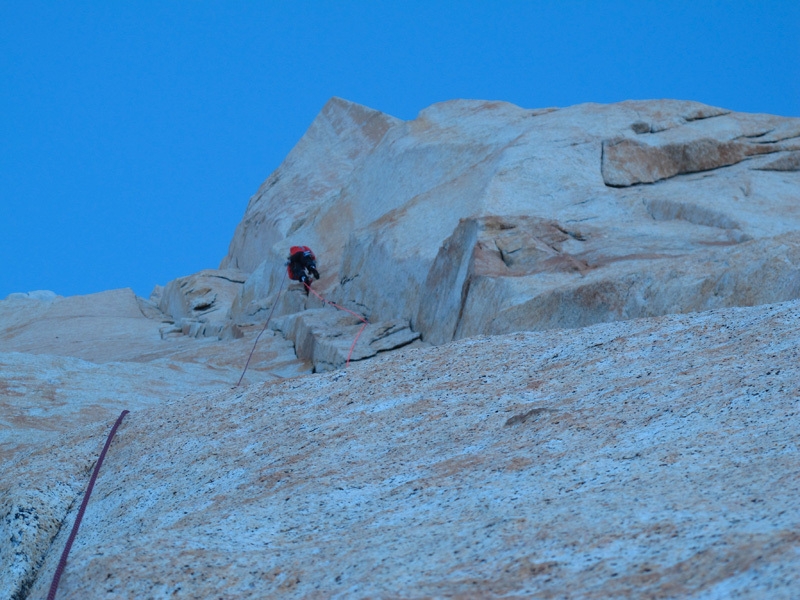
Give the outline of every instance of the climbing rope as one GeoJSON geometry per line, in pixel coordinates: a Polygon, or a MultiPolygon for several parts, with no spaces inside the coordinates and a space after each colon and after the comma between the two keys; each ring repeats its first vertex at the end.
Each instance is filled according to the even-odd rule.
{"type": "Polygon", "coordinates": [[[275,301],[273,303],[272,308],[266,321],[262,329],[256,338],[241,375],[235,387],[238,387],[241,383],[245,374],[258,342],[261,336],[267,328],[279,299],[286,277],[286,273],[285,273],[278,290],[275,301]]]}
{"type": "Polygon", "coordinates": [[[324,304],[329,304],[334,307],[350,314],[356,317],[363,323],[352,344],[349,351],[345,366],[346,369],[349,365],[351,357],[358,340],[366,327],[369,324],[366,318],[346,308],[324,298],[314,290],[313,290],[309,284],[304,282],[306,289],[312,293],[324,304]]]}
{"type": "Polygon", "coordinates": [[[65,547],[62,553],[47,595],[47,600],[54,600],[61,576],[66,566],[67,558],[73,543],[76,537],[92,491],[104,459],[113,438],[124,417],[130,412],[127,410],[123,410],[110,432],[108,436],[103,449],[100,454],[86,490],[80,507],[65,547]]]}
{"type": "MultiPolygon", "coordinates": [[[[111,430],[96,463],[74,523],[66,544],[62,553],[47,595],[47,600],[54,600],[61,577],[65,569],[68,556],[77,534],[102,464],[117,430],[125,417],[131,411],[123,410],[111,430]]],[[[324,305],[329,304],[334,307],[355,316],[363,323],[350,348],[345,367],[349,366],[352,354],[360,336],[369,323],[365,317],[356,313],[325,298],[312,289],[308,283],[304,282],[306,289],[317,297],[324,305]]],[[[275,310],[286,277],[284,276],[267,320],[256,338],[242,373],[236,386],[239,386],[247,369],[259,339],[266,329],[275,310]]]]}
{"type": "MultiPolygon", "coordinates": [[[[366,318],[346,308],[326,299],[310,287],[309,283],[303,282],[306,289],[317,297],[324,305],[329,304],[338,309],[346,312],[358,318],[363,324],[357,334],[350,348],[346,362],[345,367],[349,366],[352,354],[359,338],[368,324],[369,324],[366,318]]],[[[284,275],[275,300],[269,315],[262,329],[256,338],[241,375],[238,381],[234,387],[238,387],[242,381],[261,335],[264,333],[272,317],[285,281],[287,275],[284,275]]]]}

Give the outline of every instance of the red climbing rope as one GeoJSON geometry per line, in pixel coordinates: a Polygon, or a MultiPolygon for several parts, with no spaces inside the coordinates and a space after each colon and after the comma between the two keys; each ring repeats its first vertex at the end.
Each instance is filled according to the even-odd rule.
{"type": "Polygon", "coordinates": [[[358,318],[363,323],[352,344],[349,351],[345,367],[349,366],[350,361],[352,354],[357,342],[367,325],[369,324],[366,318],[346,308],[324,298],[314,290],[313,290],[309,284],[304,282],[306,289],[312,293],[325,304],[329,304],[340,310],[344,311],[358,318]]]}
{"type": "Polygon", "coordinates": [[[238,387],[241,383],[245,374],[258,342],[261,336],[267,328],[279,299],[286,277],[285,273],[282,280],[274,302],[273,303],[272,308],[266,321],[262,329],[255,340],[241,375],[235,387],[238,387]]]}
{"type": "Polygon", "coordinates": [[[76,537],[91,494],[101,466],[115,434],[123,419],[130,412],[127,410],[123,410],[110,432],[108,436],[103,449],[100,454],[86,490],[80,507],[65,547],[61,556],[57,567],[47,596],[47,600],[54,600],[59,582],[62,574],[66,566],[67,558],[73,543],[76,537]]]}
{"type": "MultiPolygon", "coordinates": [[[[363,324],[355,338],[349,351],[345,367],[349,366],[351,357],[357,342],[366,327],[369,324],[366,318],[350,310],[324,298],[314,290],[311,287],[307,282],[302,282],[307,290],[312,293],[324,304],[329,304],[340,310],[342,310],[358,318],[363,324]]],[[[262,329],[255,340],[241,375],[238,381],[234,387],[238,387],[242,381],[254,352],[259,339],[266,329],[272,317],[285,281],[287,275],[284,275],[275,300],[269,315],[262,329]]]]}

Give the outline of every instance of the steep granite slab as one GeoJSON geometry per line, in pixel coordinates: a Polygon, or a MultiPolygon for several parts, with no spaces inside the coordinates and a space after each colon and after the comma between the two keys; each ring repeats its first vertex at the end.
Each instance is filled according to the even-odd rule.
{"type": "Polygon", "coordinates": [[[109,472],[63,584],[64,597],[109,596],[352,596],[797,597],[797,490],[798,303],[768,304],[800,296],[800,119],[737,113],[699,103],[667,100],[529,110],[501,102],[456,100],[433,105],[406,122],[340,99],[331,100],[284,162],[251,199],[220,270],[207,270],[157,287],[149,302],[124,289],[65,299],[40,291],[0,300],[0,452],[5,460],[0,499],[0,555],[0,596],[42,597],[103,436],[121,407],[133,410],[113,451],[109,472]],[[331,375],[294,378],[313,369],[294,350],[323,369],[342,365],[361,326],[284,279],[288,246],[300,243],[314,247],[322,276],[313,289],[371,320],[352,356],[383,355],[331,375]],[[389,351],[420,336],[432,342],[517,331],[510,336],[471,339],[434,349],[389,351]],[[240,389],[231,391],[269,314],[290,338],[265,330],[240,389]],[[584,327],[596,323],[753,304],[764,306],[584,327]]]}
{"type": "Polygon", "coordinates": [[[52,294],[13,294],[0,302],[0,352],[21,352],[75,357],[94,362],[134,359],[139,353],[150,349],[161,340],[159,329],[168,318],[136,296],[130,288],[124,288],[95,294],[63,297],[52,294]]]}
{"type": "Polygon", "coordinates": [[[175,329],[174,323],[153,305],[135,296],[130,289],[122,289],[84,296],[60,297],[50,293],[16,294],[0,303],[0,459],[5,461],[16,453],[50,444],[58,435],[99,420],[106,420],[125,408],[134,410],[204,390],[228,389],[238,381],[252,350],[252,356],[243,384],[310,373],[313,365],[296,357],[293,344],[272,332],[262,336],[254,349],[254,344],[261,327],[246,324],[235,328],[236,335],[225,339],[188,337],[179,330],[165,337],[164,332],[175,329]]]}
{"type": "MultiPolygon", "coordinates": [[[[83,598],[98,592],[123,597],[364,597],[691,597],[790,598],[799,594],[800,464],[796,426],[800,389],[800,302],[608,323],[586,328],[476,338],[426,349],[403,350],[336,372],[196,396],[130,414],[111,449],[60,588],[61,598],[83,598]]],[[[66,536],[71,515],[45,558],[31,597],[42,597],[66,536]]],[[[10,462],[10,477],[48,460],[48,450],[10,462]]],[[[85,476],[85,464],[76,456],[72,465],[61,463],[55,483],[85,476]]],[[[85,448],[94,431],[64,438],[59,445],[85,448]]]]}

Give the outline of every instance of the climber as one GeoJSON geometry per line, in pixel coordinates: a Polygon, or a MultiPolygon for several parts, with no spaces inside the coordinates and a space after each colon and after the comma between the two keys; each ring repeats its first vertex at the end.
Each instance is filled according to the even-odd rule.
{"type": "Polygon", "coordinates": [[[306,246],[291,246],[290,253],[287,264],[287,272],[290,279],[301,282],[304,286],[306,295],[308,295],[311,283],[310,275],[313,275],[316,280],[320,277],[316,267],[316,258],[312,250],[306,246]]]}

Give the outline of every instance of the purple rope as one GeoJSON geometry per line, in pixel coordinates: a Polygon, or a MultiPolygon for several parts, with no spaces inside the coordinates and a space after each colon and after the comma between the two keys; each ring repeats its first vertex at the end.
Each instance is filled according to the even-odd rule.
{"type": "Polygon", "coordinates": [[[113,438],[119,426],[124,418],[129,412],[128,410],[123,410],[110,432],[107,439],[104,447],[97,461],[92,475],[84,495],[84,497],[65,547],[62,553],[57,567],[47,596],[47,600],[54,600],[59,582],[66,565],[68,555],[75,539],[87,505],[100,469],[113,438]]]}

